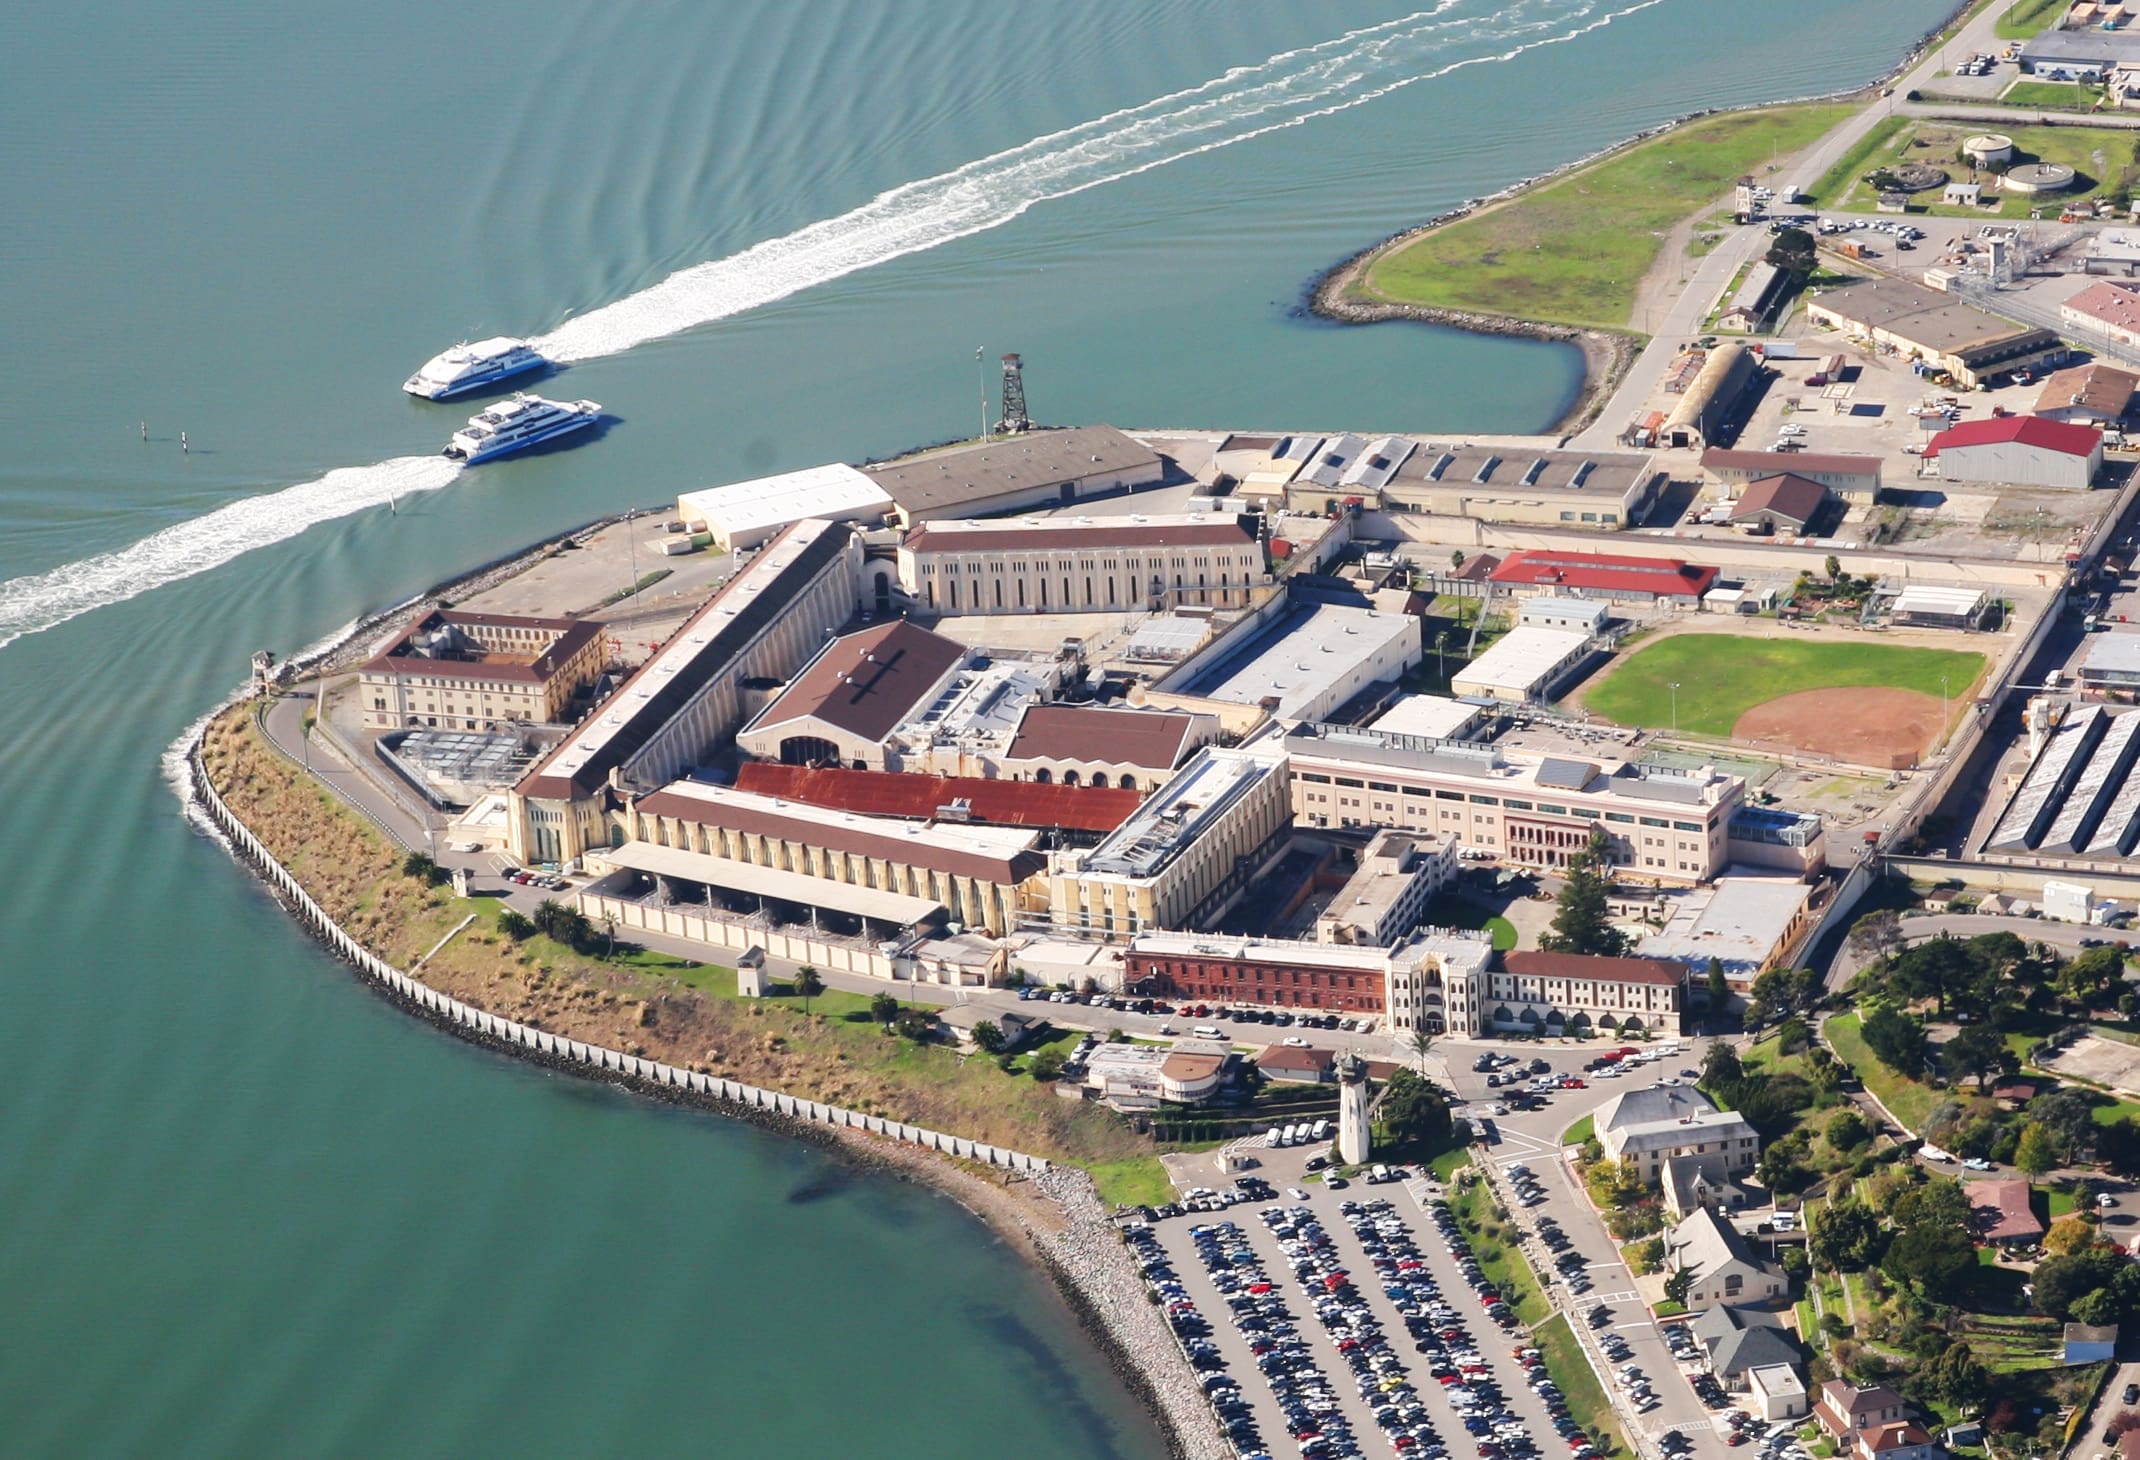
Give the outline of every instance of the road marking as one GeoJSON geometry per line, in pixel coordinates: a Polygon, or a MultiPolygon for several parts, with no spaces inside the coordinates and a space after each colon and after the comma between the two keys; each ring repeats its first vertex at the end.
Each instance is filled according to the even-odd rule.
{"type": "Polygon", "coordinates": [[[1627,1323],[1617,1323],[1612,1326],[1616,1329],[1627,1329],[1639,1327],[1655,1327],[1654,1320],[1641,1320],[1627,1323]]]}

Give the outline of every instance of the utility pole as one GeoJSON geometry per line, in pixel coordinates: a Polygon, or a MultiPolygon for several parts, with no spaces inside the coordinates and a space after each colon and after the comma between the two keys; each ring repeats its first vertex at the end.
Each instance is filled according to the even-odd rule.
{"type": "Polygon", "coordinates": [[[630,581],[630,588],[625,598],[627,603],[636,598],[639,584],[639,576],[636,570],[636,544],[633,532],[633,523],[636,513],[636,508],[628,508],[625,516],[624,527],[627,540],[630,581]]]}
{"type": "Polygon", "coordinates": [[[1681,687],[1679,682],[1668,682],[1671,693],[1671,720],[1672,734],[1676,739],[1677,731],[1677,715],[1676,702],[1677,690],[1681,687]]]}
{"type": "Polygon", "coordinates": [[[979,382],[980,420],[979,440],[985,441],[990,437],[988,420],[990,407],[984,344],[976,348],[977,375],[979,382]]]}

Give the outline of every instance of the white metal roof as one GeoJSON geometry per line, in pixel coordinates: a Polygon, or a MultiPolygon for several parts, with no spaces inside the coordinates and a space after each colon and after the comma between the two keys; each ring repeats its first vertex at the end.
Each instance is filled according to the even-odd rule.
{"type": "Polygon", "coordinates": [[[1895,613],[1929,613],[1959,615],[1973,614],[1984,606],[1987,596],[1985,590],[1918,584],[1913,583],[1903,587],[1892,605],[1895,613]]]}
{"type": "Polygon", "coordinates": [[[1414,735],[1432,739],[1455,738],[1474,725],[1481,716],[1477,708],[1443,696],[1428,694],[1403,695],[1371,723],[1371,728],[1381,731],[1414,735]]]}
{"type": "Polygon", "coordinates": [[[1511,631],[1453,677],[1453,684],[1498,688],[1527,694],[1589,643],[1589,635],[1578,632],[1525,625],[1511,631]]]}
{"type": "Polygon", "coordinates": [[[688,515],[701,517],[716,534],[723,537],[775,527],[814,517],[843,519],[891,509],[893,499],[872,478],[846,463],[832,463],[764,478],[679,494],[679,509],[688,515]]]}

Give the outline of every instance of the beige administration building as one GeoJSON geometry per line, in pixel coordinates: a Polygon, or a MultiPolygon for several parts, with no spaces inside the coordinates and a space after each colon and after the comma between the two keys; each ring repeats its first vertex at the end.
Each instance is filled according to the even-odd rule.
{"type": "Polygon", "coordinates": [[[592,621],[433,610],[412,621],[391,644],[357,671],[364,725],[375,730],[420,726],[486,731],[510,722],[550,724],[565,722],[573,698],[600,676],[608,646],[601,624],[592,621]]]}
{"type": "Polygon", "coordinates": [[[1157,611],[1183,604],[1245,608],[1253,588],[1269,582],[1262,543],[1239,516],[1189,515],[929,521],[911,530],[898,549],[900,585],[915,602],[941,615],[1157,611]]]}

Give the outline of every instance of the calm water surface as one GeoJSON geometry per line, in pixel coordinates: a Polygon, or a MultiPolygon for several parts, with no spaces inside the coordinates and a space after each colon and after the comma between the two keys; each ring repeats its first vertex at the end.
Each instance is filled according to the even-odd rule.
{"type": "Polygon", "coordinates": [[[608,1454],[987,1456],[1155,1456],[1158,1442],[1037,1281],[955,1206],[896,1184],[859,1179],[797,1204],[831,1169],[815,1154],[718,1120],[655,1109],[473,1052],[385,1009],[300,937],[222,853],[186,830],[158,770],[159,753],[267,647],[285,653],[455,570],[601,512],[713,483],[960,434],[976,416],[975,345],[1023,351],[1034,412],[1045,421],[1519,431],[1553,419],[1577,383],[1569,352],[1398,326],[1342,331],[1292,317],[1304,281],[1335,258],[1396,228],[1689,108],[1803,93],[1881,72],[1947,0],[1657,0],[1583,34],[1613,10],[1579,0],[1455,1],[1424,21],[1364,0],[850,0],[345,6],[85,0],[11,15],[0,81],[0,636],[57,623],[0,649],[0,797],[16,847],[0,931],[0,1453],[61,1456],[608,1454]],[[434,452],[458,417],[394,389],[426,355],[471,332],[562,330],[586,358],[558,386],[607,403],[621,421],[588,449],[486,468],[384,513],[376,470],[289,495],[328,472],[434,452]],[[638,295],[675,271],[788,239],[674,297],[638,295]],[[973,169],[815,233],[900,185],[973,169]]]}

